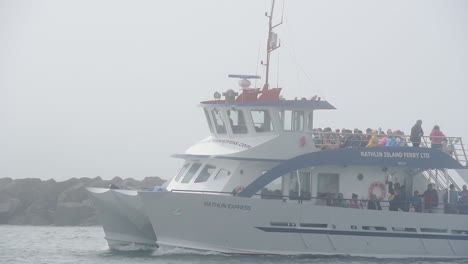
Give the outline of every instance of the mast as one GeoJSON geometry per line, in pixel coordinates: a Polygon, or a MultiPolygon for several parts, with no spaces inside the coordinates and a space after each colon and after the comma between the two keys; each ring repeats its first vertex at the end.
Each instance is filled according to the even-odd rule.
{"type": "Polygon", "coordinates": [[[282,18],[280,23],[273,25],[273,14],[274,10],[275,0],[272,0],[271,9],[269,15],[266,11],[265,16],[269,18],[268,28],[267,49],[266,64],[261,63],[266,66],[265,81],[265,83],[263,87],[263,90],[268,90],[269,88],[269,78],[270,58],[270,53],[280,47],[280,43],[277,43],[278,39],[277,34],[273,32],[273,29],[283,23],[282,18]]]}

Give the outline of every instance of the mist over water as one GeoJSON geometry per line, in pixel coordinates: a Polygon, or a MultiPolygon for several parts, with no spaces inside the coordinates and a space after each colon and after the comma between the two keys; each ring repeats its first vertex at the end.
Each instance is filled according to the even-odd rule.
{"type": "Polygon", "coordinates": [[[17,264],[31,263],[40,264],[77,263],[83,264],[130,263],[159,263],[184,264],[201,263],[206,264],[213,263],[272,264],[306,264],[311,263],[315,264],[326,263],[365,263],[370,264],[377,263],[381,264],[400,263],[468,263],[468,260],[436,260],[414,259],[382,259],[349,257],[307,256],[294,257],[290,256],[260,256],[228,255],[215,252],[209,252],[169,247],[161,247],[155,251],[124,252],[109,250],[101,227],[56,227],[14,226],[2,225],[0,229],[0,263],[17,264]]]}

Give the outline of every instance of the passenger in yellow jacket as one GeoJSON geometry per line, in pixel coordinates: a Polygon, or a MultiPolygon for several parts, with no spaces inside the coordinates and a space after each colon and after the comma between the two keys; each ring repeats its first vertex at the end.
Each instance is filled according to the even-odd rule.
{"type": "Polygon", "coordinates": [[[379,139],[376,134],[377,134],[377,131],[373,130],[372,133],[372,135],[368,142],[367,147],[374,147],[378,146],[379,142],[379,139]]]}

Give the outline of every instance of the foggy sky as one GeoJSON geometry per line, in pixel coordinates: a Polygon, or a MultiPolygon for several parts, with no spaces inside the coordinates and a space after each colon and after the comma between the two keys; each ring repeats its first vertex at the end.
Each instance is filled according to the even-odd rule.
{"type": "MultiPolygon", "coordinates": [[[[63,180],[73,177],[130,177],[141,179],[146,176],[158,176],[169,179],[183,162],[168,156],[182,151],[209,135],[202,109],[196,107],[200,101],[212,99],[213,92],[239,88],[235,80],[227,78],[228,74],[264,74],[258,60],[264,60],[267,20],[263,13],[269,10],[270,1],[262,0],[90,1],[44,1],[0,0],[0,177],[24,178],[29,177],[63,180]]],[[[400,129],[408,133],[417,119],[422,119],[426,135],[436,123],[447,136],[463,136],[468,143],[468,2],[448,0],[381,1],[295,0],[286,2],[283,12],[282,1],[278,1],[277,23],[283,14],[284,24],[278,27],[282,47],[274,53],[270,83],[282,87],[285,98],[322,96],[339,110],[318,112],[315,121],[318,127],[400,129]]]]}

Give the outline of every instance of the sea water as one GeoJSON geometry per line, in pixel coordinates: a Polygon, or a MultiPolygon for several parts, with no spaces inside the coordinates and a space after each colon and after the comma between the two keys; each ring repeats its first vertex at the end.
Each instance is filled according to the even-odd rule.
{"type": "Polygon", "coordinates": [[[206,264],[214,263],[231,264],[284,264],[353,263],[379,264],[396,263],[468,263],[468,260],[438,260],[416,259],[382,259],[347,257],[303,256],[298,257],[284,256],[259,256],[229,255],[212,252],[200,251],[169,247],[161,247],[155,251],[123,252],[110,250],[104,238],[104,233],[101,227],[52,227],[18,226],[0,225],[0,263],[11,264],[27,263],[42,264],[74,263],[81,264],[103,264],[112,263],[118,264],[122,263],[183,264],[201,263],[206,264]]]}

